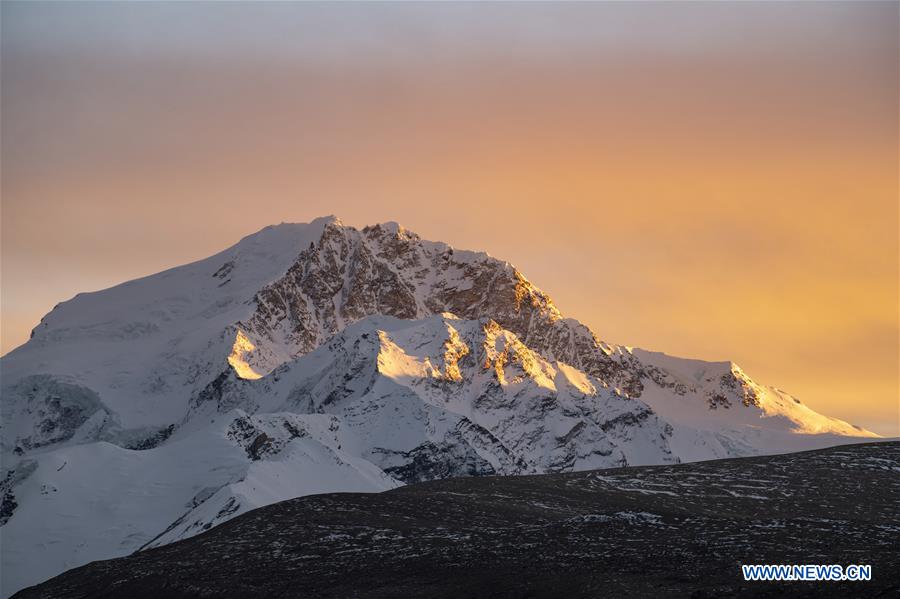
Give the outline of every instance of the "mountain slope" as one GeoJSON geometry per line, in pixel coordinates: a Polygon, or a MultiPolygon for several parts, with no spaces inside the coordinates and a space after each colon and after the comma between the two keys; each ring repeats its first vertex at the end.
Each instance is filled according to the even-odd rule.
{"type": "Polygon", "coordinates": [[[4,467],[0,513],[2,556],[4,594],[75,565],[185,538],[258,506],[312,492],[386,489],[405,483],[456,476],[558,472],[631,464],[661,464],[820,447],[875,436],[839,420],[821,416],[780,391],[758,385],[733,364],[680,359],[601,342],[586,326],[562,316],[547,296],[506,261],[424,240],[393,223],[357,230],[328,217],[308,224],[269,227],[210,258],[65,302],[42,319],[30,341],[1,359],[3,400],[0,433],[4,467]],[[130,498],[129,510],[118,508],[123,492],[130,498]]]}
{"type": "Polygon", "coordinates": [[[882,442],[770,457],[745,458],[661,467],[644,467],[525,477],[458,478],[414,485],[379,494],[329,494],[295,499],[256,510],[194,538],[120,559],[91,563],[18,594],[22,598],[254,596],[356,597],[473,597],[722,596],[876,597],[895,596],[900,588],[898,533],[900,480],[900,443],[882,442]],[[871,582],[743,582],[740,564],[871,564],[871,582]]]}
{"type": "Polygon", "coordinates": [[[130,553],[145,546],[183,538],[202,531],[237,514],[291,497],[332,491],[383,491],[399,484],[374,465],[339,450],[333,438],[334,419],[320,415],[294,415],[253,418],[236,410],[200,431],[149,450],[129,450],[104,442],[64,446],[56,450],[37,452],[14,463],[4,462],[12,476],[0,484],[4,516],[0,536],[2,543],[2,589],[4,595],[86,562],[130,553]],[[293,430],[282,447],[270,447],[266,459],[260,459],[251,442],[264,430],[283,429],[286,422],[293,430]]]}
{"type": "Polygon", "coordinates": [[[192,406],[189,418],[204,421],[208,415],[239,408],[251,413],[287,412],[336,414],[353,429],[358,440],[344,444],[406,483],[435,477],[416,472],[416,468],[430,469],[437,455],[461,445],[473,459],[486,461],[474,474],[511,474],[570,470],[629,463],[660,463],[677,461],[665,445],[669,429],[642,401],[627,399],[601,386],[596,379],[560,362],[546,360],[492,320],[465,321],[446,314],[417,321],[371,316],[345,329],[311,353],[272,372],[269,378],[247,381],[232,376],[192,406]]]}
{"type": "Polygon", "coordinates": [[[234,343],[231,325],[253,313],[252,299],[259,288],[283,275],[302,248],[320,237],[330,219],[318,219],[309,224],[286,224],[268,227],[209,258],[96,292],[81,294],[58,305],[41,320],[27,343],[2,357],[3,413],[0,441],[5,452],[19,446],[25,450],[68,440],[89,420],[93,430],[81,432],[122,445],[145,440],[183,417],[188,399],[222,372],[234,343]],[[58,396],[64,405],[56,406],[48,398],[58,396]],[[79,394],[94,400],[70,399],[79,394]],[[54,412],[65,412],[65,417],[53,416],[54,412]],[[37,415],[39,407],[47,417],[37,415]]]}

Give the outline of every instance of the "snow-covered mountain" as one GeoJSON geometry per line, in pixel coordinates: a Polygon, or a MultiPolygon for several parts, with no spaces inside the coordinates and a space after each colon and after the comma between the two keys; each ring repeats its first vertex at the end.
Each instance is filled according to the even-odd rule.
{"type": "Polygon", "coordinates": [[[756,384],[734,364],[688,360],[605,343],[579,322],[562,316],[549,297],[506,261],[424,240],[393,222],[357,230],[333,218],[268,227],[211,258],[64,302],[44,317],[28,343],[1,358],[3,471],[0,514],[4,595],[88,561],[112,557],[190,536],[248,510],[298,495],[334,491],[380,491],[409,482],[454,476],[557,472],[631,464],[659,464],[815,448],[877,436],[839,420],[822,416],[780,390],[756,384]]]}

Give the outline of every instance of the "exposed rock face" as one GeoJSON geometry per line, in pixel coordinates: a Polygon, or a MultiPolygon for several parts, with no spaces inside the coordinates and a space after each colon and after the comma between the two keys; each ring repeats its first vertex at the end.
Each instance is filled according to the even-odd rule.
{"type": "MultiPolygon", "coordinates": [[[[637,463],[665,463],[678,461],[667,444],[672,428],[640,400],[628,399],[603,386],[599,380],[559,361],[549,361],[493,319],[462,320],[446,314],[415,321],[369,316],[332,337],[316,350],[258,380],[242,380],[229,373],[194,402],[188,421],[197,421],[238,408],[249,413],[322,413],[336,415],[357,438],[354,444],[366,459],[405,482],[464,475],[538,473],[637,463]]],[[[255,429],[245,435],[249,453],[266,442],[255,429]]]]}
{"type": "Polygon", "coordinates": [[[407,452],[381,450],[385,455],[384,464],[395,461],[399,464],[395,466],[384,465],[383,470],[393,477],[407,484],[431,480],[463,476],[475,476],[492,475],[497,473],[491,464],[471,448],[457,442],[452,441],[437,443],[428,441],[407,452]]]}
{"type": "Polygon", "coordinates": [[[563,319],[550,298],[510,264],[481,253],[455,250],[445,244],[423,241],[417,235],[395,225],[377,225],[359,230],[334,222],[327,224],[321,238],[301,253],[284,277],[262,289],[255,297],[256,311],[250,320],[237,325],[249,337],[256,348],[246,359],[256,372],[268,372],[283,361],[311,351],[336,332],[368,315],[383,314],[408,320],[448,312],[464,319],[492,318],[502,327],[516,334],[522,342],[548,358],[563,361],[599,379],[604,385],[621,388],[626,394],[637,397],[642,389],[640,364],[626,352],[601,342],[588,328],[570,319],[563,319]]]}
{"type": "Polygon", "coordinates": [[[175,427],[174,423],[153,431],[130,443],[126,442],[122,445],[128,449],[137,450],[145,450],[154,448],[167,440],[173,434],[175,427]]]}
{"type": "Polygon", "coordinates": [[[13,515],[18,505],[13,489],[18,484],[27,478],[37,467],[37,463],[30,460],[26,460],[17,464],[15,468],[6,471],[0,483],[0,526],[4,525],[13,515]]]}

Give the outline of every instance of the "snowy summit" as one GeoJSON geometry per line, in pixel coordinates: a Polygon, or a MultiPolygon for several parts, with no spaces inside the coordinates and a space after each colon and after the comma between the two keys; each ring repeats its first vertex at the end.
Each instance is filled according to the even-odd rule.
{"type": "Polygon", "coordinates": [[[93,560],[108,559],[197,534],[251,509],[298,496],[335,491],[380,491],[413,482],[447,477],[576,471],[611,466],[661,464],[812,449],[876,437],[874,433],[817,413],[783,391],[758,384],[733,363],[691,360],[605,343],[579,321],[563,317],[550,298],[507,261],[425,240],[394,222],[355,229],[330,216],[307,223],[269,226],[212,257],[61,303],[42,319],[28,342],[2,358],[2,529],[2,596],[93,560]]]}

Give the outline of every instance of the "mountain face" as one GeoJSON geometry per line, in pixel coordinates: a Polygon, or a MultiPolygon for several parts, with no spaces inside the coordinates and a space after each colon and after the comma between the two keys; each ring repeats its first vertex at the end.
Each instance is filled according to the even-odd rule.
{"type": "Polygon", "coordinates": [[[183,541],[117,559],[93,563],[21,592],[21,599],[248,597],[417,597],[746,597],[891,597],[900,589],[899,548],[897,543],[900,443],[883,442],[774,456],[735,459],[657,467],[642,467],[522,477],[458,478],[411,485],[380,494],[330,494],[294,499],[254,510],[208,532],[183,541]],[[863,582],[744,582],[741,564],[798,564],[869,564],[872,578],[863,582]]]}
{"type": "Polygon", "coordinates": [[[254,316],[238,325],[255,349],[243,352],[242,358],[256,374],[264,374],[284,361],[310,351],[343,327],[368,315],[382,314],[404,319],[415,319],[448,312],[464,319],[492,318],[505,329],[517,334],[523,343],[549,358],[561,360],[601,380],[605,386],[618,386],[637,397],[642,387],[639,367],[627,353],[600,342],[588,328],[575,321],[563,319],[550,298],[508,263],[497,260],[485,254],[456,250],[442,243],[426,242],[396,224],[376,225],[359,231],[332,223],[324,231],[319,241],[305,249],[284,276],[263,288],[254,298],[254,316]]]}
{"type": "Polygon", "coordinates": [[[661,464],[808,449],[876,436],[872,433],[815,412],[782,391],[756,384],[733,363],[687,360],[602,342],[585,325],[561,315],[550,298],[507,262],[422,239],[394,223],[356,229],[330,218],[268,227],[210,258],[63,302],[41,320],[30,341],[2,358],[0,522],[4,595],[75,566],[190,537],[246,511],[300,495],[338,491],[381,491],[412,482],[463,476],[563,472],[624,465],[661,464]]]}

